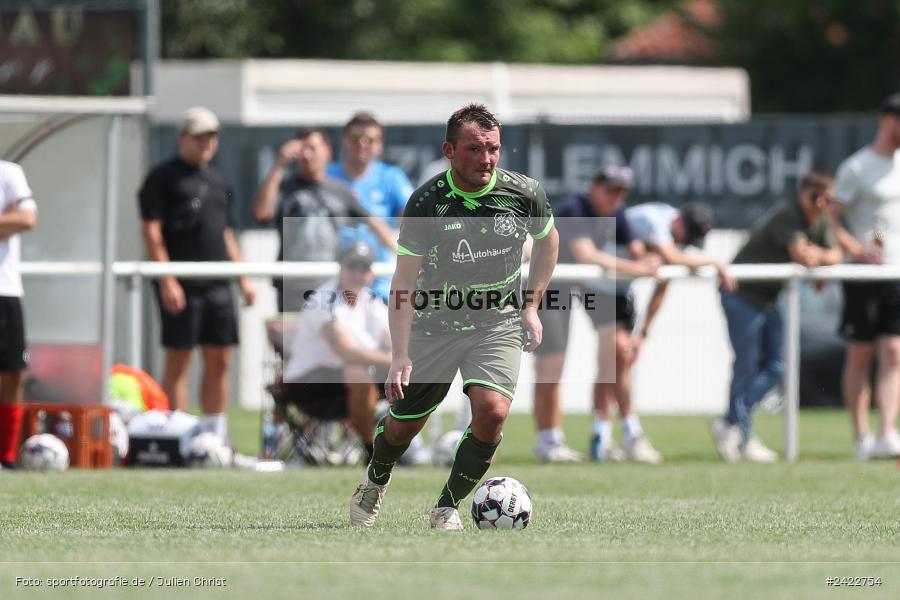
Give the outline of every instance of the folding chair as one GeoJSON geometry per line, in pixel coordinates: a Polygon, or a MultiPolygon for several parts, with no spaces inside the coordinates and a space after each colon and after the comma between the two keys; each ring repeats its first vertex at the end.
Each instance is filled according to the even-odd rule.
{"type": "MultiPolygon", "coordinates": [[[[268,341],[273,353],[269,358],[269,384],[265,387],[273,402],[274,440],[268,441],[275,458],[290,462],[316,466],[344,464],[361,464],[365,458],[365,451],[355,434],[344,423],[346,409],[342,398],[329,396],[327,392],[321,393],[322,388],[310,389],[310,395],[303,395],[302,384],[286,384],[283,380],[283,367],[288,355],[296,314],[284,313],[267,320],[265,324],[268,341]]],[[[322,382],[305,385],[334,387],[334,376],[329,380],[326,373],[322,382]]]]}

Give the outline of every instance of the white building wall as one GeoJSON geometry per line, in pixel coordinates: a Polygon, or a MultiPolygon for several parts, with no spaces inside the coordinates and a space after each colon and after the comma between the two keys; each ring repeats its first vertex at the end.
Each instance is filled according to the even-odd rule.
{"type": "MultiPolygon", "coordinates": [[[[561,123],[595,122],[602,123],[740,122],[749,118],[749,79],[742,69],[727,68],[530,65],[498,63],[426,63],[283,59],[275,60],[160,61],[154,68],[154,88],[157,100],[151,118],[158,123],[177,123],[184,109],[200,104],[210,107],[226,124],[249,125],[343,124],[352,113],[362,109],[374,111],[385,124],[441,124],[455,110],[468,102],[484,102],[506,123],[527,123],[543,119],[561,123]]],[[[140,65],[133,67],[133,86],[140,87],[140,65]]]]}

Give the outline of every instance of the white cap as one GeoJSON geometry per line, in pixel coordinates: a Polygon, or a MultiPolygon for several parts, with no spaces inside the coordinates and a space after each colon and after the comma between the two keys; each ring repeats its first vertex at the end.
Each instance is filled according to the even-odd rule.
{"type": "Polygon", "coordinates": [[[184,113],[178,129],[179,133],[186,133],[190,135],[199,135],[207,133],[218,133],[220,126],[219,121],[215,114],[207,108],[198,106],[187,109],[184,113]]]}

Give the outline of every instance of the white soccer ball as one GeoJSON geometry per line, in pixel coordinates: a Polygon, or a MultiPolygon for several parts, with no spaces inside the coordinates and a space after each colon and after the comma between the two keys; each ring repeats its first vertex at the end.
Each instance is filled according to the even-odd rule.
{"type": "Polygon", "coordinates": [[[20,450],[20,464],[24,469],[33,470],[44,470],[63,471],[69,467],[69,452],[64,442],[54,435],[46,433],[31,436],[24,442],[20,450]]]}
{"type": "Polygon", "coordinates": [[[450,467],[454,461],[456,449],[464,432],[457,430],[451,430],[442,434],[433,445],[432,450],[432,465],[450,467]]]}
{"type": "Polygon", "coordinates": [[[109,417],[109,436],[113,451],[113,456],[115,464],[121,464],[128,452],[129,448],[129,436],[125,422],[118,412],[111,411],[109,417]]]}
{"type": "Polygon", "coordinates": [[[233,459],[233,451],[222,442],[218,435],[211,432],[205,432],[199,434],[192,439],[189,446],[187,461],[190,467],[213,468],[232,467],[233,459]]]}
{"type": "Polygon", "coordinates": [[[533,504],[529,492],[521,482],[509,477],[497,477],[487,480],[478,487],[474,493],[471,514],[479,529],[524,529],[530,521],[533,511],[533,504]]]}

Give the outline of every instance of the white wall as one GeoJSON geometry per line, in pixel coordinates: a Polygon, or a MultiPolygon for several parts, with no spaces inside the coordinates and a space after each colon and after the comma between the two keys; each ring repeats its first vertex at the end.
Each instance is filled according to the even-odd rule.
{"type": "MultiPolygon", "coordinates": [[[[469,102],[485,102],[507,123],[534,122],[541,119],[564,123],[740,122],[749,119],[749,78],[743,69],[669,66],[584,66],[490,63],[439,63],[281,59],[267,60],[159,61],[154,67],[154,88],[157,100],[151,118],[158,123],[177,123],[184,109],[201,103],[213,109],[226,124],[260,125],[343,124],[350,114],[362,108],[373,110],[384,124],[441,124],[458,107],[469,102]]],[[[132,68],[132,84],[139,90],[141,77],[139,64],[132,68]]]]}

